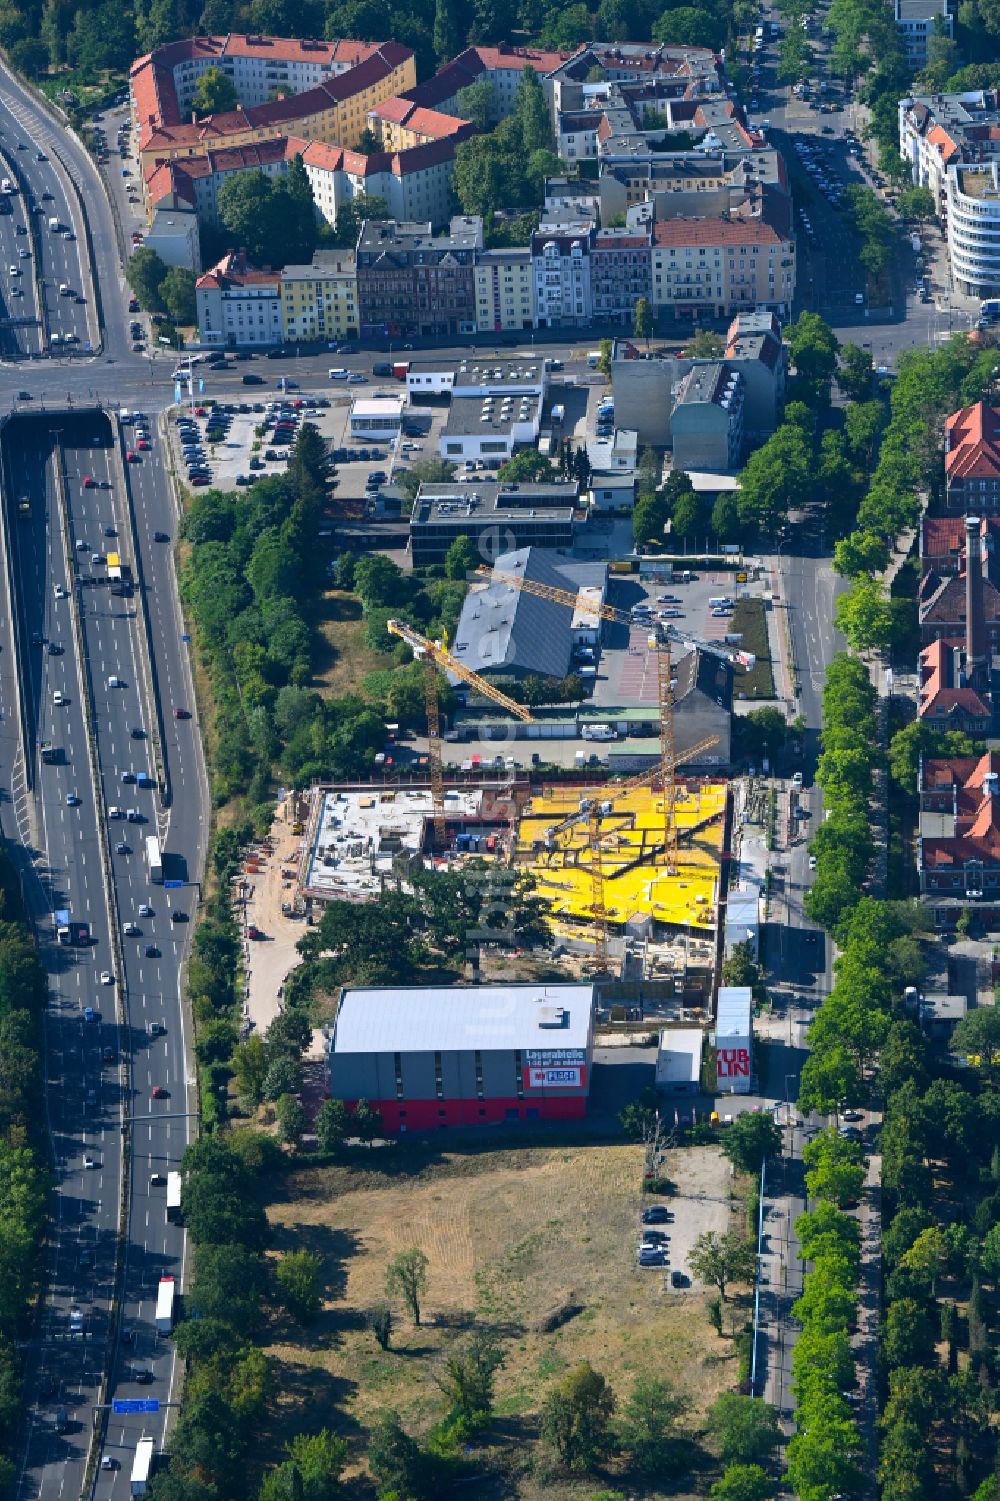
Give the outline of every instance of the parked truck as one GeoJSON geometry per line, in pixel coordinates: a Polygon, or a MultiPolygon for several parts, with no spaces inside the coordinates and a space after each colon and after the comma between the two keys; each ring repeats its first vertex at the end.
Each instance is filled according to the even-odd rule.
{"type": "Polygon", "coordinates": [[[148,1482],[152,1468],[154,1455],[154,1440],[150,1437],[143,1437],[137,1441],[130,1482],[130,1490],[133,1497],[146,1495],[148,1482]]]}
{"type": "Polygon", "coordinates": [[[156,1305],[155,1320],[156,1328],[159,1334],[164,1335],[171,1333],[174,1319],[174,1305],[176,1285],[173,1276],[164,1276],[159,1280],[156,1305]]]}

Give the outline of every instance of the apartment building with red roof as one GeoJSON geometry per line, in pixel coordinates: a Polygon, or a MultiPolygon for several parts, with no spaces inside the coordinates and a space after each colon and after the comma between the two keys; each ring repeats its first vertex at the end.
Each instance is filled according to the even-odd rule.
{"type": "Polygon", "coordinates": [[[972,907],[984,921],[995,923],[1000,912],[1000,754],[987,753],[977,756],[922,760],[918,776],[919,808],[918,869],[922,898],[933,911],[937,928],[952,929],[963,911],[972,907]]]}
{"type": "Polygon", "coordinates": [[[228,251],[214,267],[196,280],[196,296],[198,326],[201,343],[206,346],[270,346],[282,341],[282,308],[279,272],[250,265],[243,251],[228,251]]]}
{"type": "Polygon", "coordinates": [[[655,315],[675,318],[732,316],[761,306],[786,318],[794,298],[796,275],[796,248],[790,201],[784,193],[761,186],[733,213],[715,216],[657,219],[654,228],[652,248],[652,301],[655,315]]]}
{"type": "Polygon", "coordinates": [[[396,41],[372,43],[309,43],[280,38],[227,37],[194,39],[155,50],[134,64],[130,75],[133,121],[143,170],[162,158],[198,154],[214,147],[247,145],[288,133],[350,147],[356,145],[366,127],[368,111],[415,83],[414,53],[396,41]],[[200,75],[214,65],[232,80],[240,103],[235,109],[200,119],[190,111],[200,75]]]}

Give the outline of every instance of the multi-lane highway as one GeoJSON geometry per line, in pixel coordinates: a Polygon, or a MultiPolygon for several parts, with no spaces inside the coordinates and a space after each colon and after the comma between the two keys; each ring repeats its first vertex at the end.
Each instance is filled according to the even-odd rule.
{"type": "MultiPolygon", "coordinates": [[[[53,984],[46,1043],[52,1141],[59,1182],[52,1211],[56,1227],[51,1286],[28,1376],[33,1392],[20,1495],[80,1493],[90,1444],[92,1405],[124,1396],[169,1399],[174,1375],[172,1347],[154,1331],[154,1301],[160,1275],[185,1278],[183,1231],[166,1217],[164,1174],[177,1165],[193,1129],[192,1068],[180,993],[182,963],[196,901],[206,828],[203,772],[195,718],[174,718],[192,704],[169,548],[153,541],[153,531],[172,532],[172,501],[154,449],[129,470],[139,511],[135,554],[117,424],[101,413],[66,413],[61,417],[16,417],[3,432],[8,528],[13,558],[15,619],[28,664],[25,700],[34,737],[33,793],[16,796],[17,829],[27,853],[25,886],[53,984]],[[160,753],[171,784],[185,790],[168,805],[134,779],[153,772],[152,737],[160,721],[166,730],[160,753]],[[83,949],[57,942],[52,912],[63,907],[90,926],[93,942],[83,949]],[[151,881],[144,838],[157,832],[171,861],[166,874],[185,882],[175,890],[151,881]],[[133,564],[138,583],[131,595],[113,592],[105,559],[112,550],[133,564]],[[131,1208],[122,1283],[117,1278],[124,1142],[131,1208]],[[144,582],[149,607],[153,660],[145,653],[139,594],[144,582]],[[161,717],[153,698],[158,681],[172,696],[161,717]],[[112,1300],[122,1292],[121,1318],[112,1324],[112,1300]]],[[[162,1440],[163,1415],[110,1418],[101,1452],[112,1467],[98,1470],[96,1496],[126,1494],[134,1446],[143,1432],[162,1440]]],[[[11,652],[1,671],[3,707],[17,703],[11,652]]]]}

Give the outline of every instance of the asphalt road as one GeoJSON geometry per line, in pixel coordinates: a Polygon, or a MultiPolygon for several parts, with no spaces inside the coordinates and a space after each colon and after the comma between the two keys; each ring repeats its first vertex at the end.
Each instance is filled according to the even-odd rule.
{"type": "MultiPolygon", "coordinates": [[[[198,891],[193,879],[177,891],[150,882],[143,839],[157,831],[173,864],[167,876],[195,877],[201,868],[207,826],[197,721],[172,717],[193,702],[177,610],[170,549],[152,541],[153,529],[173,531],[172,501],[154,450],[142,466],[130,466],[140,524],[140,565],[147,583],[156,676],[173,698],[166,708],[164,754],[172,784],[184,790],[167,809],[122,776],[152,771],[149,705],[137,599],[114,595],[96,555],[115,548],[131,558],[127,500],[115,447],[117,432],[103,415],[82,413],[54,420],[20,419],[6,433],[11,493],[31,499],[31,520],[12,524],[19,626],[31,654],[27,701],[39,735],[63,749],[65,764],[35,767],[35,797],[18,802],[25,837],[35,828],[33,876],[25,882],[54,991],[47,1027],[52,1143],[58,1178],[53,1217],[57,1230],[51,1290],[40,1330],[35,1387],[19,1495],[32,1496],[80,1489],[108,1338],[117,1338],[108,1397],[170,1397],[176,1369],[171,1346],[154,1332],[153,1317],[158,1278],[172,1273],[184,1289],[185,1241],[181,1227],[166,1221],[164,1188],[149,1179],[177,1166],[192,1130],[192,1072],[180,996],[180,973],[191,924],[171,921],[171,909],[193,917],[198,891]],[[131,1212],[121,1325],[134,1333],[126,1344],[110,1326],[118,1232],[123,1115],[130,1123],[131,1212]],[[71,950],[53,941],[52,910],[65,905],[93,926],[93,946],[71,950]],[[120,938],[123,970],[115,964],[102,878],[101,843],[110,853],[117,924],[136,922],[139,934],[120,938]],[[73,552],[68,577],[59,518],[53,448],[60,442],[65,504],[73,552]],[[100,801],[93,802],[82,694],[92,695],[100,801]],[[76,591],[82,611],[83,660],[75,658],[69,598],[56,598],[56,588],[76,591]],[[70,1310],[81,1309],[86,1337],[71,1339],[70,1310]],[[108,809],[135,810],[144,822],[109,818],[108,809]],[[133,1379],[136,1367],[153,1372],[153,1382],[141,1386],[133,1379]],[[68,1430],[55,1432],[57,1408],[66,1408],[68,1430]],[[150,1021],[163,1026],[163,1036],[149,1037],[150,1021]],[[88,1005],[101,1015],[93,1024],[84,1019],[88,1005]],[[101,983],[102,970],[114,974],[114,984],[101,983]]],[[[164,1417],[111,1418],[103,1451],[119,1466],[98,1475],[97,1497],[126,1495],[135,1441],[144,1431],[161,1440],[164,1417]]],[[[3,704],[13,703],[14,686],[4,684],[3,704]]]]}

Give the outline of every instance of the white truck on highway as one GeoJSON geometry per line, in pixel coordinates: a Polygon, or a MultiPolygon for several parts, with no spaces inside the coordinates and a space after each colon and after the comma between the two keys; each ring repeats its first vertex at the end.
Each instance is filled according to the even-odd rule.
{"type": "Polygon", "coordinates": [[[133,1497],[145,1495],[152,1467],[154,1455],[154,1440],[150,1437],[143,1437],[137,1443],[130,1481],[130,1492],[133,1497]]]}
{"type": "Polygon", "coordinates": [[[164,1276],[159,1281],[157,1295],[155,1318],[156,1330],[161,1334],[168,1334],[172,1332],[174,1316],[175,1280],[172,1276],[164,1276]]]}
{"type": "Polygon", "coordinates": [[[162,883],[164,878],[163,873],[162,857],[158,838],[154,836],[148,836],[146,840],[146,850],[150,881],[156,884],[162,883]]]}
{"type": "Polygon", "coordinates": [[[61,231],[62,227],[61,222],[58,217],[53,216],[48,218],[48,227],[51,232],[56,233],[61,231]]]}

